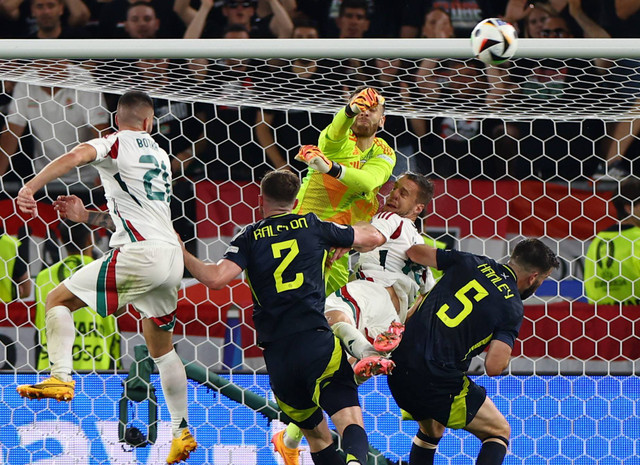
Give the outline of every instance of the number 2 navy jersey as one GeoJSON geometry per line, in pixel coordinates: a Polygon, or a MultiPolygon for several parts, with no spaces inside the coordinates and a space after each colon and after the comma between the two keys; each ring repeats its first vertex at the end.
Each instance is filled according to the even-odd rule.
{"type": "Polygon", "coordinates": [[[495,338],[513,347],[523,319],[523,305],[517,288],[515,272],[507,265],[500,264],[489,258],[458,251],[437,249],[437,268],[444,271],[443,276],[427,296],[413,316],[406,323],[406,329],[399,347],[393,352],[392,358],[398,364],[415,365],[425,361],[433,361],[444,367],[464,371],[468,369],[472,358],[481,352],[495,338]]]}
{"type": "Polygon", "coordinates": [[[253,318],[260,343],[271,342],[294,333],[317,328],[331,330],[324,316],[325,292],[324,267],[330,247],[349,247],[353,244],[354,236],[353,228],[319,220],[315,214],[300,215],[284,214],[267,218],[246,227],[233,239],[224,256],[245,270],[245,274],[253,293],[254,307],[253,318]]]}

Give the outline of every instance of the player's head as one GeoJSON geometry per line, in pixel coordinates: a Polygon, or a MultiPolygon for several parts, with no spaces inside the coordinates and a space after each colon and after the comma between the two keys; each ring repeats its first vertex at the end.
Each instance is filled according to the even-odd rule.
{"type": "MultiPolygon", "coordinates": [[[[359,137],[370,137],[375,135],[377,131],[383,127],[385,120],[384,111],[385,113],[385,104],[383,104],[361,112],[356,116],[351,128],[354,134],[359,137]]],[[[372,86],[359,86],[349,97],[349,101],[357,95],[363,90],[372,86]]]]}
{"type": "Polygon", "coordinates": [[[418,174],[407,172],[397,179],[392,190],[387,197],[383,210],[396,213],[400,216],[409,218],[415,221],[417,217],[432,200],[434,193],[434,187],[432,182],[425,176],[418,174]]]}
{"type": "Polygon", "coordinates": [[[83,253],[87,248],[92,247],[92,231],[88,226],[82,223],[78,223],[68,220],[62,220],[59,224],[59,230],[61,242],[69,255],[78,255],[83,253]]]}
{"type": "Polygon", "coordinates": [[[635,177],[630,177],[621,182],[618,190],[618,194],[613,198],[613,203],[616,208],[619,220],[629,220],[629,222],[640,226],[640,179],[635,177]]]}
{"type": "Polygon", "coordinates": [[[151,132],[153,126],[154,108],[152,99],[145,92],[139,91],[129,91],[122,95],[118,102],[116,116],[116,123],[119,129],[134,129],[151,132]]]}
{"type": "Polygon", "coordinates": [[[129,5],[127,12],[126,20],[124,24],[124,29],[131,38],[138,39],[144,39],[155,38],[160,26],[160,22],[157,17],[155,9],[149,2],[138,1],[129,5]]]}
{"type": "Polygon", "coordinates": [[[555,269],[559,267],[559,262],[557,257],[553,251],[541,241],[537,239],[532,238],[519,241],[510,257],[509,264],[516,272],[518,289],[523,300],[531,296],[551,273],[555,269]]]}
{"type": "Polygon", "coordinates": [[[276,170],[268,173],[264,176],[261,182],[261,193],[259,199],[260,210],[263,217],[270,216],[270,212],[281,212],[284,210],[289,211],[293,209],[300,186],[300,181],[297,175],[288,170],[276,170]]]}

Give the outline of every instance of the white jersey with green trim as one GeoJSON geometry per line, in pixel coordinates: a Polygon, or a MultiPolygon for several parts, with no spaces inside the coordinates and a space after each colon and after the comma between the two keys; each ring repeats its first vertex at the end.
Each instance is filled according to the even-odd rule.
{"type": "Polygon", "coordinates": [[[400,313],[403,314],[411,305],[419,293],[423,294],[427,292],[436,284],[429,268],[412,262],[405,253],[412,245],[425,243],[411,219],[402,217],[395,213],[382,211],[372,218],[371,223],[386,239],[386,243],[370,252],[361,253],[356,268],[355,279],[362,279],[375,282],[385,287],[393,287],[400,301],[400,313]]]}
{"type": "Polygon", "coordinates": [[[126,130],[86,142],[97,150],[96,160],[92,163],[98,170],[105,192],[109,212],[117,228],[110,241],[110,247],[119,247],[129,243],[147,240],[157,240],[180,246],[171,222],[170,204],[172,189],[172,176],[169,156],[147,132],[126,130]]]}

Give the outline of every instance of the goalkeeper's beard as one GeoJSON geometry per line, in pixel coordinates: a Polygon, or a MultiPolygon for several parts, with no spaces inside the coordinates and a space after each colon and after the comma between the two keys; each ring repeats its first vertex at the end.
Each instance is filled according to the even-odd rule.
{"type": "Polygon", "coordinates": [[[378,129],[378,125],[371,122],[363,122],[357,119],[354,123],[351,128],[354,134],[359,137],[370,137],[376,134],[378,129]]]}

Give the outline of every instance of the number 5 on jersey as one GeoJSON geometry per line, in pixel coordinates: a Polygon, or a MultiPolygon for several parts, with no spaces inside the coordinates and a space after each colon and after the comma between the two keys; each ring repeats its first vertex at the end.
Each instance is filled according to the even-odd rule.
{"type": "Polygon", "coordinates": [[[478,302],[488,296],[488,291],[475,279],[470,281],[456,292],[455,296],[463,306],[462,310],[454,317],[450,317],[447,313],[450,308],[448,304],[443,304],[438,311],[437,315],[445,325],[451,328],[458,326],[472,311],[474,303],[472,301],[466,294],[473,289],[475,292],[474,301],[478,302]]]}

